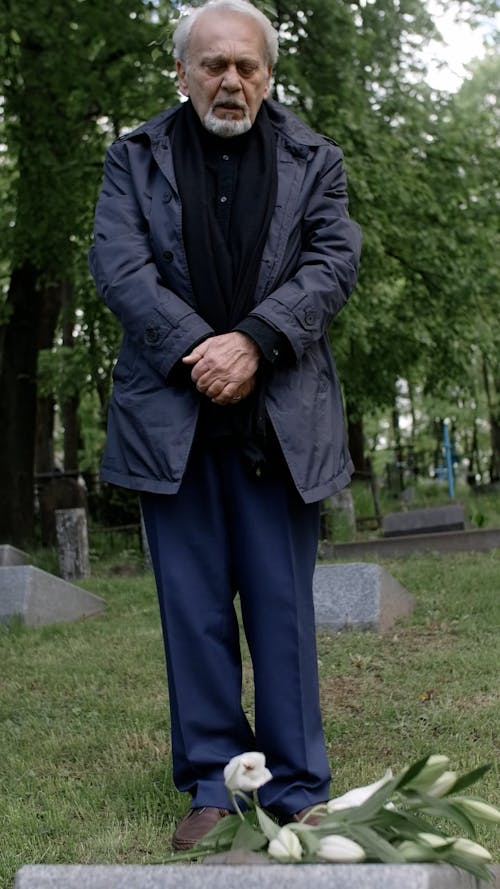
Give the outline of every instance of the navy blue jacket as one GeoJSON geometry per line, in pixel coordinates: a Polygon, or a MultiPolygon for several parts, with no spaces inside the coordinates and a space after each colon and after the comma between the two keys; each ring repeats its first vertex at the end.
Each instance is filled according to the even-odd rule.
{"type": "MultiPolygon", "coordinates": [[[[175,106],[113,143],[106,154],[103,183],[96,209],[95,237],[88,261],[99,292],[125,330],[122,346],[113,374],[114,385],[109,409],[107,442],[101,470],[102,479],[131,489],[161,493],[175,493],[180,485],[195,432],[200,396],[194,387],[182,387],[169,380],[169,372],[192,345],[213,331],[196,311],[182,239],[182,209],[175,178],[168,130],[180,106],[175,106]]],[[[278,187],[276,202],[262,259],[252,314],[287,336],[296,360],[287,368],[273,368],[267,389],[266,408],[298,490],[305,502],[320,500],[347,484],[353,467],[346,447],[341,395],[327,333],[327,324],[346,303],[355,283],[360,249],[360,228],[348,217],[346,184],[341,151],[335,143],[319,135],[278,103],[265,101],[276,134],[278,187]]]]}

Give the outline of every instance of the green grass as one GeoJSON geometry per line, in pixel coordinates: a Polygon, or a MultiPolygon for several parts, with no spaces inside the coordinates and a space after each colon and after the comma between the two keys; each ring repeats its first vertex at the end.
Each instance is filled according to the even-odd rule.
{"type": "MultiPolygon", "coordinates": [[[[170,768],[168,721],[162,643],[152,576],[138,572],[136,559],[131,560],[135,573],[123,573],[124,556],[116,562],[98,562],[85,586],[108,600],[107,615],[70,624],[30,629],[17,623],[0,629],[0,888],[10,888],[15,871],[26,863],[157,863],[169,857],[169,834],[188,803],[173,787],[170,768]]],[[[416,557],[384,564],[417,598],[415,614],[384,638],[373,633],[320,633],[318,645],[324,721],[333,774],[332,796],[381,776],[389,765],[396,769],[429,752],[447,753],[454,768],[464,772],[484,762],[498,762],[500,730],[499,652],[500,648],[500,553],[416,557]]],[[[496,805],[500,803],[498,769],[492,769],[477,788],[478,795],[496,805]]],[[[478,838],[500,859],[499,830],[485,829],[478,838]]],[[[246,708],[252,710],[250,669],[247,664],[245,679],[246,708]]]]}

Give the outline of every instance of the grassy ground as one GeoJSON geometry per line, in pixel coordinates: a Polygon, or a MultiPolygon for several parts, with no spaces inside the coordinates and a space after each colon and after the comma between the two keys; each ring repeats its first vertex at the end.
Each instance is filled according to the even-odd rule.
{"type": "MultiPolygon", "coordinates": [[[[138,561],[129,553],[114,561],[94,566],[94,575],[84,586],[108,600],[106,616],[70,624],[28,630],[19,624],[0,630],[0,889],[10,888],[15,871],[25,863],[117,863],[160,862],[168,858],[170,831],[188,803],[173,788],[170,771],[168,722],[161,637],[152,578],[138,571],[138,561]]],[[[453,767],[463,771],[487,761],[497,763],[500,746],[500,550],[489,554],[428,556],[383,563],[417,598],[416,614],[384,638],[372,633],[319,634],[319,656],[324,720],[333,773],[332,795],[381,776],[389,765],[396,769],[430,751],[449,754],[453,767]]],[[[495,804],[500,803],[498,766],[477,786],[477,794],[495,804]]],[[[500,832],[485,829],[480,838],[500,860],[500,832]]],[[[251,713],[251,674],[247,665],[245,677],[246,708],[251,713]]]]}

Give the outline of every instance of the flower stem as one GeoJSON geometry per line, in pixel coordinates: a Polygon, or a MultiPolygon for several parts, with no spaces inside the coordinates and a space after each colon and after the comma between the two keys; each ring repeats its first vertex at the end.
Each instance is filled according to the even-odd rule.
{"type": "MultiPolygon", "coordinates": [[[[237,793],[230,791],[232,799],[233,804],[235,808],[236,812],[242,821],[246,821],[236,799],[237,793]]],[[[244,796],[243,794],[240,795],[244,796]]]]}

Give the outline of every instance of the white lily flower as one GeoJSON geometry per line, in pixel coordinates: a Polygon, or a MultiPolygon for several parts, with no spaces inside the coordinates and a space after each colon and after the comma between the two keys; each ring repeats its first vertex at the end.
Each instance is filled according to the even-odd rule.
{"type": "Polygon", "coordinates": [[[466,815],[475,819],[487,822],[500,823],[500,810],[493,806],[482,801],[466,798],[454,797],[453,802],[459,805],[459,806],[466,815]]]}
{"type": "Polygon", "coordinates": [[[338,862],[351,863],[363,861],[366,856],[365,852],[359,844],[348,838],[340,835],[330,835],[320,839],[317,854],[318,857],[327,861],[338,862]]]}
{"type": "Polygon", "coordinates": [[[270,841],[268,848],[269,855],[281,861],[299,861],[303,854],[303,850],[297,835],[289,828],[284,825],[279,831],[275,838],[270,841]]]}
{"type": "Polygon", "coordinates": [[[231,759],[224,769],[224,779],[226,787],[233,792],[240,790],[244,792],[251,792],[258,789],[272,779],[272,774],[265,766],[265,755],[259,752],[248,752],[236,756],[231,759]]]}
{"type": "Polygon", "coordinates": [[[479,844],[466,838],[457,838],[454,843],[454,850],[475,859],[480,862],[487,862],[492,860],[492,857],[488,850],[479,844]]]}
{"type": "Polygon", "coordinates": [[[327,810],[329,814],[344,809],[362,805],[368,799],[381,787],[393,778],[392,770],[388,769],[383,777],[377,781],[365,786],[352,789],[340,797],[330,800],[327,804],[327,810]]]}

